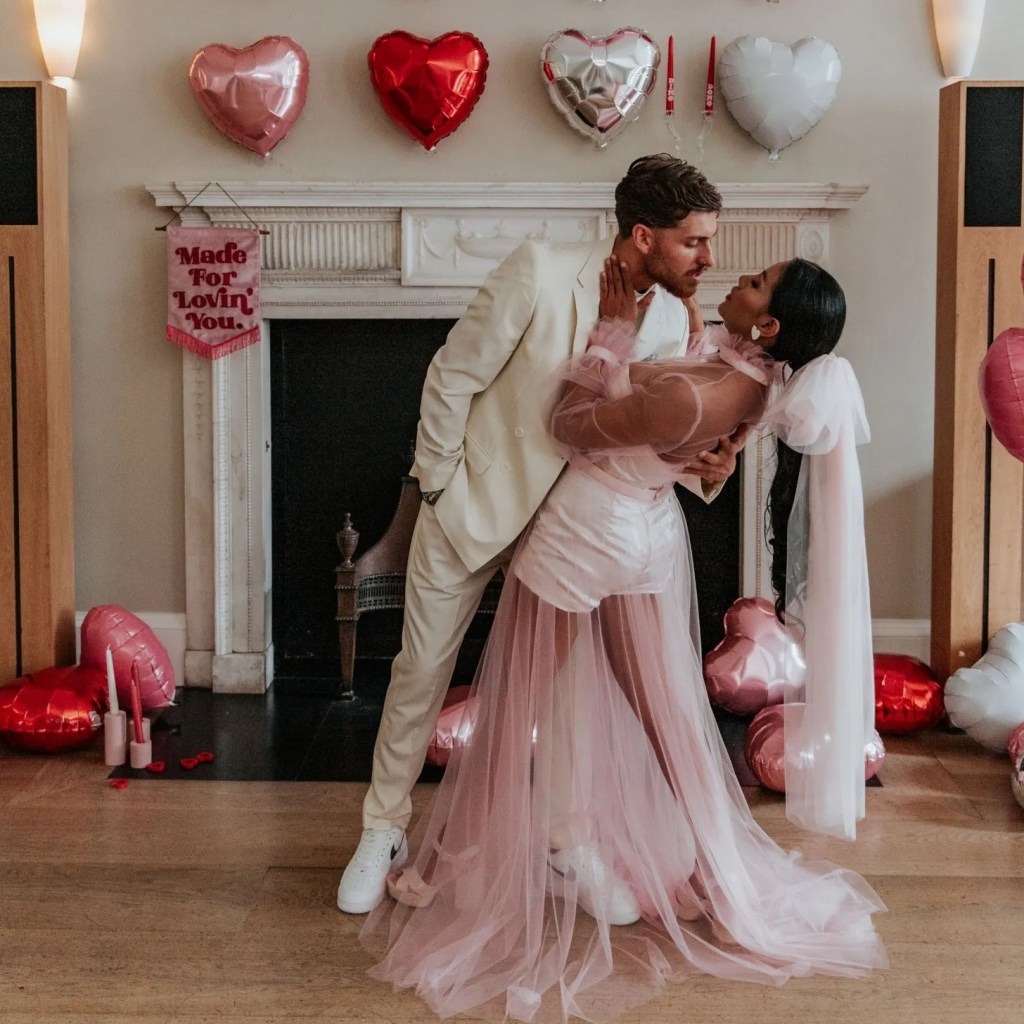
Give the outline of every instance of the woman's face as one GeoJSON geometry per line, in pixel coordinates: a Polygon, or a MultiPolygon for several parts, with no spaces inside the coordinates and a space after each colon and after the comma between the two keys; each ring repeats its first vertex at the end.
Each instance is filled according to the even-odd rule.
{"type": "Polygon", "coordinates": [[[750,339],[752,327],[757,326],[762,335],[762,342],[767,348],[774,340],[775,331],[770,328],[777,323],[768,311],[775,286],[785,270],[787,263],[781,262],[771,265],[757,275],[742,275],[718,308],[724,323],[730,332],[750,339]]]}

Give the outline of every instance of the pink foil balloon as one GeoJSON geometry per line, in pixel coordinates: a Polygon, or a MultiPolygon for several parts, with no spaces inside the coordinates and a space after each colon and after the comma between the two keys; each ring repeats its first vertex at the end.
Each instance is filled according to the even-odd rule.
{"type": "Polygon", "coordinates": [[[471,736],[475,718],[475,705],[467,700],[470,690],[470,686],[458,686],[450,688],[446,696],[434,732],[429,743],[426,758],[427,763],[441,767],[446,766],[454,749],[465,745],[471,736]]]}
{"type": "Polygon", "coordinates": [[[188,71],[190,85],[200,107],[217,128],[234,141],[264,157],[286,136],[304,108],[309,82],[309,64],[307,55],[300,45],[287,36],[268,36],[243,49],[237,49],[221,44],[210,44],[198,51],[193,58],[188,71]]]}
{"type": "Polygon", "coordinates": [[[9,745],[18,749],[42,752],[56,752],[75,748],[90,743],[101,724],[101,712],[107,708],[107,690],[105,673],[81,666],[47,668],[20,678],[0,689],[0,734],[9,745]]]}
{"type": "Polygon", "coordinates": [[[106,646],[111,646],[118,700],[123,710],[131,708],[131,667],[133,662],[137,665],[142,710],[164,708],[173,701],[175,690],[174,674],[168,653],[149,626],[131,612],[116,604],[93,607],[86,615],[81,627],[81,664],[106,673],[106,646]]]}
{"type": "Polygon", "coordinates": [[[1010,756],[1011,760],[1015,763],[1019,762],[1024,756],[1024,721],[1011,732],[1007,745],[1007,750],[1010,756]]]}
{"type": "Polygon", "coordinates": [[[1015,798],[1020,806],[1024,809],[1024,757],[1015,761],[1011,773],[1011,789],[1015,798]]]}
{"type": "Polygon", "coordinates": [[[709,698],[713,704],[738,715],[750,715],[769,705],[781,703],[788,692],[796,696],[804,682],[806,667],[801,646],[794,634],[777,620],[773,604],[762,598],[741,598],[733,603],[724,616],[725,637],[704,659],[704,672],[709,698]]]}
{"type": "MultiPolygon", "coordinates": [[[[984,413],[994,435],[1007,451],[1019,460],[1024,461],[1024,329],[1015,327],[1002,331],[993,342],[982,361],[979,372],[979,386],[984,413]]],[[[1024,286],[1024,266],[1022,266],[1022,286],[1024,286]]]]}
{"type": "MultiPolygon", "coordinates": [[[[755,776],[762,785],[777,792],[785,792],[785,751],[784,718],[787,705],[777,704],[766,707],[756,714],[750,724],[744,744],[744,752],[748,763],[755,776]]],[[[865,746],[865,782],[877,773],[885,759],[885,748],[880,735],[874,729],[865,746]]],[[[794,702],[788,705],[790,715],[799,716],[803,705],[794,702]]]]}

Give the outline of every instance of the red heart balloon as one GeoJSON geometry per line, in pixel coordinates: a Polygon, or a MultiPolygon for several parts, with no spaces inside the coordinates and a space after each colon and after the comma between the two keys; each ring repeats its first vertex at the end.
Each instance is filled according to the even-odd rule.
{"type": "Polygon", "coordinates": [[[431,41],[403,31],[396,31],[380,36],[369,51],[368,60],[373,86],[386,113],[426,149],[432,150],[440,140],[451,134],[467,119],[484,89],[489,59],[482,42],[470,33],[452,31],[431,41]]]}
{"type": "Polygon", "coordinates": [[[10,746],[20,749],[49,752],[72,749],[90,742],[101,724],[101,712],[106,706],[107,693],[105,673],[81,666],[47,668],[20,678],[0,689],[0,733],[10,746]]]}
{"type": "Polygon", "coordinates": [[[942,687],[932,670],[922,661],[911,656],[879,653],[874,655],[875,726],[882,733],[906,733],[935,726],[942,718],[944,711],[942,687]]]}
{"type": "Polygon", "coordinates": [[[305,50],[288,36],[268,36],[243,49],[237,49],[221,44],[211,44],[198,51],[193,58],[189,70],[190,85],[200,107],[217,128],[234,141],[263,156],[267,155],[288,133],[303,110],[308,89],[309,63],[305,50]]]}
{"type": "Polygon", "coordinates": [[[175,679],[168,652],[150,627],[137,616],[117,604],[93,607],[86,615],[81,625],[81,665],[106,672],[106,646],[111,646],[117,695],[121,708],[127,711],[131,706],[131,668],[134,661],[138,673],[140,696],[143,710],[162,708],[172,703],[175,692],[175,679]]]}

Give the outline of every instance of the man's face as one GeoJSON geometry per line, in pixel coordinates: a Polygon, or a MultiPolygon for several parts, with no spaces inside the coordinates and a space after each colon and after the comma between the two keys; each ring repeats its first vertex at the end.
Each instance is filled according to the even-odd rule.
{"type": "Polygon", "coordinates": [[[649,228],[649,238],[641,248],[642,268],[646,275],[670,293],[680,298],[688,298],[695,294],[704,270],[715,265],[711,243],[717,231],[717,212],[692,212],[676,226],[669,228],[649,228]]]}

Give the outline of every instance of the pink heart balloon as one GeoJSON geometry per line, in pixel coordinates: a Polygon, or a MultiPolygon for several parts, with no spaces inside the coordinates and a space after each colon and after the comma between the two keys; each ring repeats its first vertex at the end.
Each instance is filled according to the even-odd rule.
{"type": "MultiPolygon", "coordinates": [[[[982,361],[979,371],[979,386],[983,410],[994,435],[1010,454],[1024,462],[1024,328],[1013,327],[1001,332],[992,343],[982,361]]],[[[1024,264],[1021,272],[1022,288],[1024,288],[1024,264]]]]}
{"type": "MultiPolygon", "coordinates": [[[[779,704],[767,707],[758,712],[750,723],[744,745],[744,752],[748,763],[755,776],[762,785],[777,792],[785,792],[785,732],[784,728],[786,712],[797,718],[794,724],[798,725],[803,708],[803,704],[793,703],[787,706],[779,704]]],[[[865,782],[877,774],[885,759],[885,748],[881,737],[875,729],[865,742],[865,782]]]]}
{"type": "Polygon", "coordinates": [[[738,715],[752,714],[767,706],[782,702],[788,692],[795,693],[803,686],[806,668],[799,639],[778,621],[773,604],[762,598],[741,598],[734,602],[724,615],[725,637],[704,659],[704,672],[709,698],[713,704],[738,715]]]}
{"type": "Polygon", "coordinates": [[[305,103],[309,79],[309,63],[305,50],[288,36],[268,36],[241,50],[220,44],[207,45],[196,53],[189,68],[189,82],[198,103],[212,123],[232,140],[265,157],[286,136],[301,113],[305,103]]]}
{"type": "Polygon", "coordinates": [[[119,605],[94,606],[86,615],[81,625],[81,666],[100,670],[106,679],[106,647],[111,647],[118,701],[123,708],[130,708],[132,663],[136,667],[143,710],[162,708],[172,703],[175,693],[174,671],[168,653],[151,628],[137,616],[119,605]]]}

